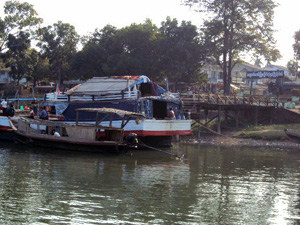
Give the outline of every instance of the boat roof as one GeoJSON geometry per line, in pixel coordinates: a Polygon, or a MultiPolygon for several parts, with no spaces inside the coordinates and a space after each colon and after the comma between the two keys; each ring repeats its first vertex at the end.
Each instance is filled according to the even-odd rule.
{"type": "Polygon", "coordinates": [[[83,83],[76,86],[69,90],[66,94],[69,95],[91,95],[89,96],[96,95],[94,96],[113,93],[124,91],[127,90],[137,84],[144,83],[148,83],[151,81],[150,80],[147,76],[143,75],[137,75],[131,76],[127,75],[129,76],[121,76],[99,77],[94,77],[83,83]]]}
{"type": "Polygon", "coordinates": [[[79,108],[74,110],[81,112],[96,112],[108,114],[115,114],[121,117],[130,116],[130,117],[141,118],[146,118],[146,116],[144,114],[132,112],[111,108],[79,108]]]}

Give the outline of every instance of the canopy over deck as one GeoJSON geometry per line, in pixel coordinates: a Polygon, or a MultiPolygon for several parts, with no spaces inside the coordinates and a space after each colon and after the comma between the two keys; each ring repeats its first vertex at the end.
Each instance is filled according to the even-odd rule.
{"type": "Polygon", "coordinates": [[[141,118],[146,118],[146,116],[144,114],[132,112],[111,108],[77,108],[79,109],[74,109],[78,112],[92,112],[108,114],[115,114],[121,117],[130,116],[128,117],[141,118]]]}

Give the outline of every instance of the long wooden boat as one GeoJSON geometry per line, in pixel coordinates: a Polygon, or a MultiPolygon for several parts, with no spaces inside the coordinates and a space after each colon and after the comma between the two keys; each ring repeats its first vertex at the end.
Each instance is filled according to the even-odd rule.
{"type": "Polygon", "coordinates": [[[288,138],[292,141],[298,143],[300,143],[300,134],[293,132],[291,132],[286,129],[284,129],[284,131],[288,138]]]}
{"type": "Polygon", "coordinates": [[[76,109],[77,117],[76,123],[72,124],[60,121],[23,118],[18,119],[18,127],[16,141],[24,144],[31,145],[69,150],[89,151],[94,152],[113,153],[117,153],[127,149],[132,142],[130,140],[123,137],[124,128],[131,118],[142,119],[146,116],[142,114],[134,113],[126,111],[106,108],[81,108],[76,109]],[[92,117],[95,113],[96,119],[94,124],[79,122],[79,113],[90,113],[92,117]],[[120,127],[112,127],[112,121],[115,116],[122,118],[122,122],[120,127]],[[110,122],[108,126],[101,125],[101,123],[108,118],[110,122]],[[54,132],[58,132],[60,136],[53,135],[54,132]]]}

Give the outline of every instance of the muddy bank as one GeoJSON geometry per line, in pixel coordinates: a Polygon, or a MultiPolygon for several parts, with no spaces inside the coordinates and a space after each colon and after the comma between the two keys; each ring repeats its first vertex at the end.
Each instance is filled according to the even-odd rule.
{"type": "Polygon", "coordinates": [[[194,136],[186,137],[180,140],[183,142],[188,143],[209,145],[226,146],[249,146],[256,147],[254,146],[265,147],[292,148],[300,149],[300,144],[290,141],[283,130],[286,129],[300,134],[300,124],[295,123],[293,124],[282,124],[264,125],[252,126],[238,129],[226,130],[222,130],[222,135],[216,135],[216,133],[208,132],[205,130],[200,130],[200,137],[198,137],[199,133],[197,127],[193,131],[194,136]]]}
{"type": "Polygon", "coordinates": [[[300,150],[300,144],[296,143],[293,142],[287,139],[281,140],[283,139],[275,140],[266,140],[249,138],[245,138],[226,136],[207,136],[199,138],[192,137],[181,140],[181,141],[185,143],[198,144],[208,145],[225,146],[229,147],[232,146],[245,146],[256,147],[254,146],[263,147],[268,147],[289,148],[299,148],[300,150]]]}

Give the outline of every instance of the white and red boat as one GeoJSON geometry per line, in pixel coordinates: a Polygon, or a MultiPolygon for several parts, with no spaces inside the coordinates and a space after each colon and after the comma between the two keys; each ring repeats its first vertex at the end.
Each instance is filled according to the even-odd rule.
{"type": "MultiPolygon", "coordinates": [[[[151,145],[162,146],[171,146],[171,141],[173,136],[187,135],[191,135],[191,120],[186,120],[183,114],[181,102],[178,96],[167,91],[150,80],[147,76],[142,75],[140,76],[124,76],[102,77],[95,77],[83,83],[76,86],[63,95],[56,93],[46,94],[44,105],[49,107],[49,111],[57,117],[63,116],[63,122],[72,122],[76,121],[76,108],[113,108],[133,112],[145,114],[146,119],[140,121],[130,120],[124,128],[124,135],[131,133],[136,133],[141,140],[151,145]],[[175,114],[175,118],[168,118],[169,108],[173,108],[175,114]]],[[[93,122],[96,116],[88,113],[79,118],[79,121],[86,122],[93,122]]],[[[113,126],[117,126],[122,123],[121,118],[116,117],[113,121],[113,126]]]]}

